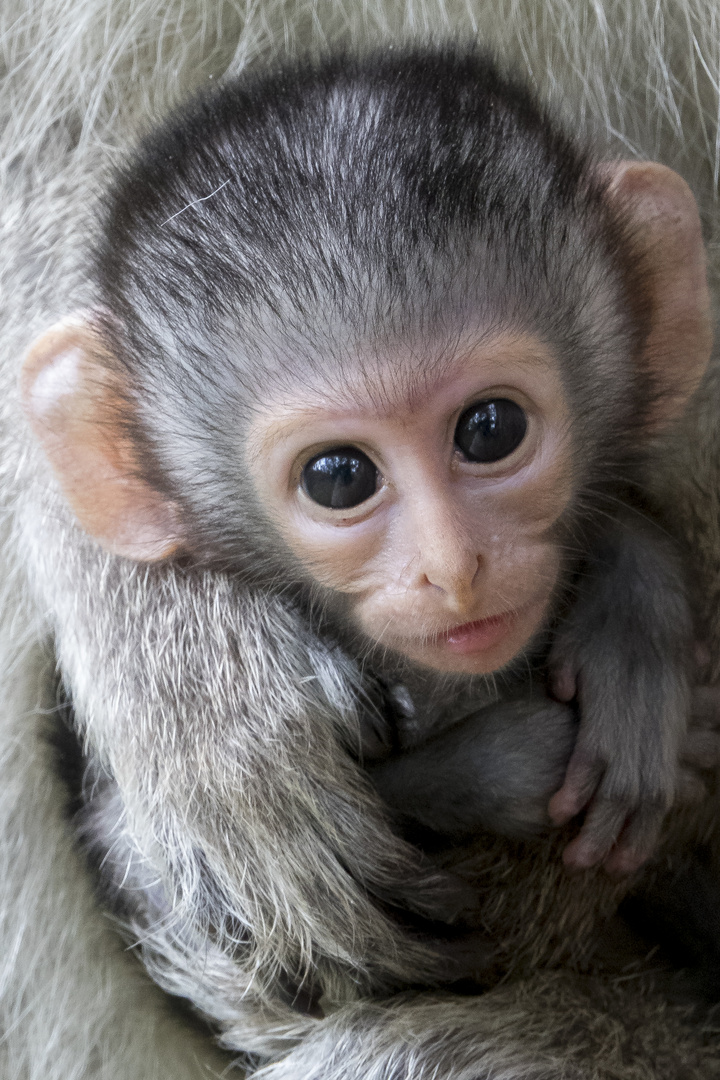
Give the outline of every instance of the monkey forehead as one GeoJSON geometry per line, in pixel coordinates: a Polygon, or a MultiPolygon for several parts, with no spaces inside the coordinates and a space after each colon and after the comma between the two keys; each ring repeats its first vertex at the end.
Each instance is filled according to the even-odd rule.
{"type": "Polygon", "coordinates": [[[341,434],[340,427],[370,420],[390,420],[394,426],[411,426],[448,417],[486,392],[515,392],[545,414],[567,411],[559,363],[549,346],[538,337],[529,333],[505,332],[480,340],[456,343],[452,350],[421,348],[386,350],[348,371],[348,364],[316,386],[303,383],[282,398],[258,406],[248,434],[248,447],[261,455],[275,444],[301,439],[305,442],[341,434]]]}

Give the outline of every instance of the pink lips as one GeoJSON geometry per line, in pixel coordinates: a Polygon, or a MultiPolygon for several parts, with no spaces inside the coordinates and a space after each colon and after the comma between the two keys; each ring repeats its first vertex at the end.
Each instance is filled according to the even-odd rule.
{"type": "Polygon", "coordinates": [[[492,647],[500,641],[508,631],[514,618],[514,613],[506,613],[454,627],[440,636],[440,640],[445,642],[447,646],[452,652],[460,654],[470,654],[484,651],[492,647]]]}

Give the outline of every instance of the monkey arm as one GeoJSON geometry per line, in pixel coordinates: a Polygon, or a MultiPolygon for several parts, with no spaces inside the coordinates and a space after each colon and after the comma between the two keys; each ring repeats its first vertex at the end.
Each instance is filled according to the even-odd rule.
{"type": "Polygon", "coordinates": [[[597,545],[570,615],[558,631],[550,660],[557,695],[566,700],[577,695],[581,717],[578,737],[564,783],[550,803],[550,813],[555,823],[562,824],[590,804],[580,836],[566,849],[566,862],[587,867],[608,857],[606,865],[616,873],[632,872],[652,853],[665,814],[675,795],[679,743],[686,731],[690,701],[688,677],[691,658],[692,626],[682,573],[670,540],[648,521],[627,515],[597,545]]]}
{"type": "Polygon", "coordinates": [[[3,871],[0,882],[0,922],[4,942],[0,955],[0,1075],[31,1080],[86,1080],[91,1077],[153,1077],[157,1080],[192,1080],[221,1074],[229,1059],[178,1012],[168,1008],[166,995],[148,980],[97,902],[96,885],[82,858],[67,820],[67,793],[57,774],[48,735],[55,707],[53,659],[38,642],[18,644],[18,613],[3,606],[0,616],[0,738],[0,843],[3,871]]]}
{"type": "Polygon", "coordinates": [[[490,705],[417,748],[370,767],[371,779],[385,801],[396,811],[441,834],[460,838],[482,828],[507,836],[526,836],[538,833],[551,825],[547,810],[548,801],[565,774],[578,729],[572,709],[537,694],[525,699],[490,705]]]}
{"type": "Polygon", "coordinates": [[[377,898],[451,921],[476,905],[475,891],[424,864],[420,853],[393,835],[380,801],[347,750],[348,734],[357,723],[357,669],[342,655],[324,649],[292,606],[264,592],[254,593],[224,574],[191,574],[167,565],[150,573],[81,545],[75,552],[84,570],[46,554],[35,581],[55,599],[57,656],[72,695],[78,723],[105,768],[115,779],[128,814],[123,825],[141,859],[146,859],[172,899],[170,916],[177,925],[191,924],[239,957],[233,965],[239,993],[251,986],[254,972],[281,967],[291,979],[329,955],[349,977],[381,986],[419,976],[433,961],[427,949],[414,944],[378,906],[377,898]]]}

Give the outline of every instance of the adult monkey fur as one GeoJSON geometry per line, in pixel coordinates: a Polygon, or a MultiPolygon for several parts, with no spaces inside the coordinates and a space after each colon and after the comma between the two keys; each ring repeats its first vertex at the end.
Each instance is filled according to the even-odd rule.
{"type": "MultiPolygon", "coordinates": [[[[13,673],[7,689],[8,758],[5,832],[7,848],[17,859],[12,882],[4,881],[11,895],[3,907],[4,916],[27,921],[8,925],[6,939],[15,947],[6,951],[9,1029],[3,1048],[7,1075],[40,1076],[202,1075],[199,1061],[217,1062],[210,1047],[185,1028],[181,1032],[172,1016],[166,1013],[151,987],[145,986],[93,909],[87,882],[81,873],[63,827],[60,809],[62,795],[54,785],[44,745],[31,739],[28,713],[37,687],[42,621],[33,624],[23,612],[33,610],[24,585],[24,565],[34,565],[28,556],[57,540],[58,525],[50,525],[47,541],[39,532],[37,501],[48,497],[39,485],[41,474],[14,429],[5,459],[8,477],[6,502],[16,510],[9,522],[8,559],[14,556],[17,573],[8,592],[8,617],[14,620],[3,641],[8,655],[3,669],[13,673]],[[58,933],[47,933],[40,950],[28,927],[58,927],[58,933]],[[54,821],[55,834],[36,846],[32,840],[40,827],[46,833],[54,821]],[[26,496],[18,486],[17,471],[25,480],[34,479],[26,496]],[[36,1011],[39,997],[43,1003],[43,1012],[36,1011]],[[139,1000],[129,1000],[130,987],[139,1000]],[[24,791],[24,798],[17,797],[18,786],[24,791]]],[[[390,1054],[399,1039],[406,1048],[406,1069],[413,1075],[432,1072],[437,1054],[448,1075],[478,1075],[478,1040],[482,1040],[482,1067],[491,1075],[557,1075],[559,1054],[566,1056],[569,1068],[577,1063],[579,1076],[593,1052],[589,1023],[574,1043],[566,1027],[577,1012],[578,986],[569,979],[566,999],[562,979],[550,980],[554,996],[534,994],[543,977],[535,976],[503,991],[494,991],[478,1001],[451,1001],[453,1022],[471,1032],[469,1050],[459,1044],[452,1062],[431,1017],[441,1010],[425,997],[396,1015],[394,1008],[349,1010],[350,1018],[365,1037],[345,1041],[339,1032],[348,1012],[335,1015],[336,1030],[327,1034],[341,1050],[337,1075],[369,1075],[368,1054],[390,1054]],[[405,1023],[423,1029],[422,1044],[414,1044],[405,1023]],[[461,1060],[467,1050],[466,1067],[461,1060]]],[[[10,221],[8,261],[17,303],[8,318],[6,341],[12,372],[36,331],[44,329],[53,318],[83,302],[82,284],[66,276],[73,264],[71,243],[63,259],[43,267],[43,273],[33,273],[33,251],[26,240],[30,234],[38,245],[43,243],[43,227],[72,235],[85,210],[86,183],[92,187],[101,152],[90,148],[82,138],[68,145],[68,125],[61,119],[56,125],[46,124],[35,146],[26,147],[26,164],[16,162],[10,181],[19,201],[5,207],[10,221]],[[23,200],[30,198],[26,222],[13,218],[23,200]],[[58,169],[58,154],[64,145],[69,172],[58,169]],[[73,188],[68,191],[68,179],[72,174],[73,188]]],[[[695,1070],[694,1075],[714,1075],[712,1054],[701,1064],[702,1050],[692,1045],[692,1037],[672,1029],[672,1016],[668,1011],[661,1023],[672,1031],[669,1041],[676,1056],[666,1066],[668,1075],[678,1075],[679,1063],[695,1070]]],[[[285,1016],[254,1016],[258,1031],[265,1022],[281,1042],[317,1022],[288,1009],[285,1016]]],[[[684,126],[688,145],[705,130],[706,115],[698,107],[708,89],[700,80],[696,96],[682,102],[689,111],[684,126]]],[[[287,1075],[333,1075],[317,1048],[308,1051],[311,1060],[287,1065],[287,1075]]],[[[102,118],[102,100],[95,97],[99,127],[108,139],[113,131],[118,142],[124,140],[126,117],[102,118]]],[[[693,476],[714,491],[711,448],[712,426],[703,447],[709,462],[693,464],[693,476]]],[[[358,950],[381,954],[390,943],[380,923],[373,931],[379,940],[353,943],[358,950]]],[[[672,41],[688,40],[679,36],[686,8],[671,9],[665,31],[672,41]]],[[[633,39],[618,10],[610,18],[626,48],[633,39]]],[[[608,1051],[602,1067],[608,1075],[622,1075],[618,1057],[608,1051]]],[[[699,535],[707,542],[710,560],[716,554],[709,523],[699,535]]],[[[706,63],[710,54],[702,52],[702,41],[713,41],[710,23],[698,46],[706,63]]],[[[595,92],[616,85],[599,73],[595,92]]],[[[708,620],[704,629],[717,656],[713,624],[708,620]]],[[[527,12],[527,40],[532,42],[537,30],[527,12]]],[[[291,928],[280,924],[274,929],[281,947],[283,931],[291,938],[291,928]]],[[[649,1043],[659,1037],[658,1022],[647,1027],[649,1043]]],[[[142,591],[148,579],[133,575],[132,587],[142,591]]],[[[629,116],[624,126],[614,117],[614,127],[631,136],[629,116]]],[[[579,29],[576,41],[593,40],[586,26],[579,29]]],[[[708,590],[717,586],[708,561],[706,578],[708,590]]],[[[69,62],[62,77],[71,80],[78,69],[69,62]]],[[[638,40],[638,56],[647,53],[647,36],[638,40]]],[[[700,156],[695,181],[707,165],[706,156],[700,156]]],[[[601,1025],[598,1044],[605,1043],[609,1028],[601,1025]]],[[[126,106],[144,116],[142,105],[130,101],[126,106]]],[[[650,156],[659,156],[657,146],[644,144],[650,156]]],[[[595,1004],[594,1023],[606,1014],[595,1004]]],[[[567,33],[554,39],[568,47],[567,33]]],[[[52,505],[47,521],[53,521],[57,509],[52,505]]],[[[21,42],[22,23],[13,39],[21,42]]],[[[698,146],[687,152],[691,163],[698,146]]],[[[681,50],[681,66],[690,55],[681,50]]],[[[619,1008],[630,1009],[631,996],[619,1008]]],[[[642,115],[634,113],[633,117],[642,127],[642,115]]],[[[47,17],[41,33],[48,36],[47,17]]],[[[37,125],[45,114],[39,106],[37,125]]],[[[217,53],[217,74],[223,65],[217,53]]],[[[58,94],[52,93],[52,103],[57,106],[58,94]]],[[[116,587],[130,587],[117,579],[116,587]]],[[[39,681],[47,686],[47,672],[39,681]]],[[[108,80],[106,90],[118,85],[108,80]]],[[[589,97],[574,97],[587,104],[589,97]]],[[[692,502],[695,514],[703,512],[692,502]]],[[[43,612],[43,601],[34,609],[43,612]]],[[[202,688],[211,698],[211,687],[202,688]]]]}

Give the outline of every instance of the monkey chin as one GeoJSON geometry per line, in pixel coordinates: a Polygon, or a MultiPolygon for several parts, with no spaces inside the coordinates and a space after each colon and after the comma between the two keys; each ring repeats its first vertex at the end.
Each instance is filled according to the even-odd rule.
{"type": "Polygon", "coordinates": [[[432,638],[399,642],[393,647],[411,661],[439,672],[449,673],[489,675],[506,667],[519,655],[525,651],[546,620],[551,599],[546,595],[534,599],[522,608],[458,625],[432,638]]]}

